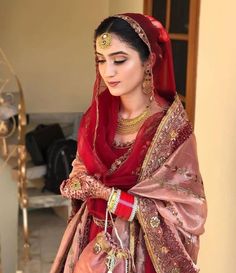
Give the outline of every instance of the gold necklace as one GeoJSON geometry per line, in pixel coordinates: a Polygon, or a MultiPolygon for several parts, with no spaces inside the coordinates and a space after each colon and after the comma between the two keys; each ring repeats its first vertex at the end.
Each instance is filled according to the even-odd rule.
{"type": "Polygon", "coordinates": [[[150,115],[150,105],[145,108],[145,109],[141,114],[134,118],[129,119],[125,119],[121,117],[119,117],[118,121],[117,130],[117,134],[123,135],[127,135],[132,134],[138,131],[144,122],[150,115]]]}

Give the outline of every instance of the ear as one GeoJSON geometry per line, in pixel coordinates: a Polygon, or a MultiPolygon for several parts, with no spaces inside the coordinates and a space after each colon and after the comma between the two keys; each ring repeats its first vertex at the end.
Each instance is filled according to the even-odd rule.
{"type": "Polygon", "coordinates": [[[151,53],[148,58],[146,62],[146,66],[154,67],[153,66],[155,65],[156,59],[156,54],[155,53],[151,53]]]}
{"type": "Polygon", "coordinates": [[[154,64],[155,66],[156,58],[156,54],[152,52],[151,53],[149,57],[149,62],[153,68],[154,64]]]}

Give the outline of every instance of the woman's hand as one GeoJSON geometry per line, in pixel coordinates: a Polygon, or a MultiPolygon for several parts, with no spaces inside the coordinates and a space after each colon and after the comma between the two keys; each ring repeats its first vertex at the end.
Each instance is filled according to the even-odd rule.
{"type": "Polygon", "coordinates": [[[108,187],[103,184],[98,180],[93,177],[84,173],[80,173],[73,177],[66,180],[62,182],[60,189],[62,195],[68,198],[73,198],[78,199],[85,200],[88,198],[100,198],[105,200],[109,200],[108,199],[111,193],[111,188],[108,187]]]}

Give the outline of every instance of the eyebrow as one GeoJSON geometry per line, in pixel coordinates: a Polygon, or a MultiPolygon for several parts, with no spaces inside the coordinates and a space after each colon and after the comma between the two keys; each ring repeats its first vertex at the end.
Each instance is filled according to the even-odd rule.
{"type": "MultiPolygon", "coordinates": [[[[125,52],[123,51],[118,51],[116,52],[111,53],[107,56],[112,56],[120,54],[127,55],[129,55],[125,52]]],[[[98,52],[95,53],[98,55],[99,55],[103,56],[104,55],[98,52]]]]}

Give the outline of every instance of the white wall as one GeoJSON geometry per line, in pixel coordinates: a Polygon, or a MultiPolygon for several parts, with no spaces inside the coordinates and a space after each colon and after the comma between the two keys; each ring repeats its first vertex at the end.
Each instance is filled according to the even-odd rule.
{"type": "Polygon", "coordinates": [[[140,13],[138,12],[142,13],[143,11],[143,0],[110,0],[109,3],[109,14],[111,15],[119,13],[135,12],[140,13]]]}
{"type": "Polygon", "coordinates": [[[22,82],[25,94],[27,112],[48,112],[81,111],[85,110],[91,98],[94,76],[93,39],[93,31],[102,18],[108,16],[108,0],[91,1],[73,0],[66,1],[60,0],[43,0],[39,1],[33,0],[0,0],[0,47],[2,47],[14,67],[22,82]]]}
{"type": "Polygon", "coordinates": [[[95,73],[94,69],[93,36],[94,30],[101,20],[111,14],[123,12],[142,12],[143,5],[142,0],[122,0],[118,1],[110,0],[101,0],[97,1],[91,0],[71,0],[67,1],[59,0],[43,0],[39,1],[33,0],[0,0],[0,46],[4,51],[13,65],[21,80],[24,89],[27,111],[32,113],[39,112],[65,112],[84,111],[87,107],[91,98],[95,73]]]}
{"type": "Polygon", "coordinates": [[[202,239],[199,263],[202,273],[235,273],[236,257],[236,252],[235,248],[236,242],[236,154],[236,113],[235,109],[236,95],[235,81],[236,79],[236,52],[235,19],[236,2],[233,0],[229,0],[225,2],[212,0],[203,0],[201,5],[199,47],[196,101],[196,115],[195,129],[197,137],[200,164],[204,180],[209,209],[209,213],[206,225],[206,232],[202,239]]]}

